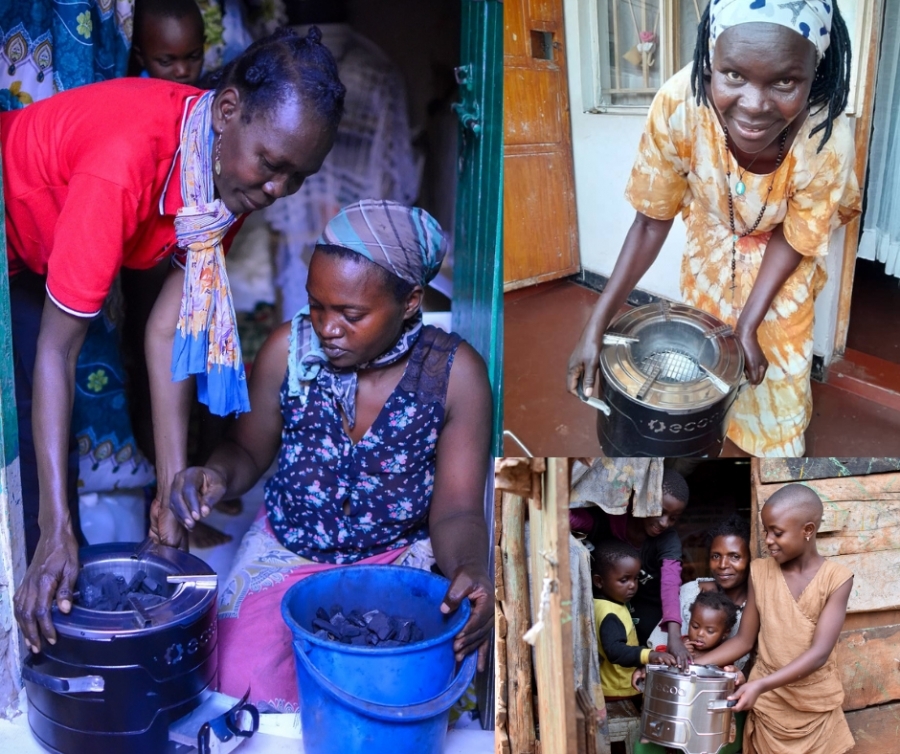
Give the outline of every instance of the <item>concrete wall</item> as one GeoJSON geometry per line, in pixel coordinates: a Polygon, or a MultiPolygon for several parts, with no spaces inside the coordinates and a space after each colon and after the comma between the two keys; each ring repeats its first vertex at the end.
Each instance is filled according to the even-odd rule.
{"type": "MultiPolygon", "coordinates": [[[[634,160],[645,119],[644,115],[599,114],[586,112],[586,98],[590,96],[591,57],[581,45],[590,42],[591,11],[588,0],[564,0],[565,23],[577,215],[582,266],[587,270],[606,276],[610,275],[635,212],[624,198],[624,189],[634,160]]],[[[837,313],[837,286],[839,282],[844,234],[843,229],[832,238],[827,264],[829,281],[817,300],[814,339],[815,353],[831,360],[837,313]]],[[[685,239],[685,230],[680,218],[676,218],[667,240],[657,260],[639,284],[640,289],[678,301],[681,300],[678,283],[681,257],[685,239]]]]}

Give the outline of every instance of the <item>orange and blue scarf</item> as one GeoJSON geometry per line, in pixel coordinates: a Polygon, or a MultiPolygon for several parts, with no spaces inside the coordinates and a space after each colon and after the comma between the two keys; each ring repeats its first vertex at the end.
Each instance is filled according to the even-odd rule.
{"type": "Polygon", "coordinates": [[[211,113],[214,91],[202,95],[184,123],[181,135],[181,192],[184,205],[175,218],[176,244],[187,252],[184,286],[172,357],[172,380],[179,381],[195,374],[199,400],[208,406],[212,413],[222,416],[251,410],[232,297],[225,267],[223,239],[237,217],[215,195],[212,164],[215,134],[212,128],[211,113]]]}

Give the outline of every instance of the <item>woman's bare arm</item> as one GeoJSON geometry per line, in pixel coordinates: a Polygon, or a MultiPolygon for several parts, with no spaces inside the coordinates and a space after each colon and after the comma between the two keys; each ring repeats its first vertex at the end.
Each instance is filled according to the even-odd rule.
{"type": "Polygon", "coordinates": [[[68,451],[74,395],[76,362],[91,319],[63,312],[48,296],[44,305],[38,338],[34,375],[32,420],[38,467],[40,539],[32,561],[15,595],[15,613],[27,645],[35,652],[40,651],[42,634],[52,645],[57,639],[51,617],[51,606],[54,598],[62,612],[69,612],[78,568],[78,546],[72,527],[67,498],[68,451]]]}
{"type": "Polygon", "coordinates": [[[287,368],[290,327],[289,321],[276,329],[268,338],[256,358],[249,383],[249,392],[252,410],[239,416],[225,437],[215,449],[204,467],[191,467],[177,474],[172,486],[170,506],[176,517],[188,528],[193,528],[194,522],[207,515],[214,504],[224,496],[237,497],[250,489],[270,466],[280,446],[283,425],[280,404],[280,390],[287,368]]]}
{"type": "Polygon", "coordinates": [[[611,276],[591,315],[569,360],[567,379],[567,390],[577,395],[577,382],[583,377],[584,391],[588,396],[593,393],[603,334],[632,291],[657,257],[674,220],[656,220],[638,212],[627,234],[611,276]]]}
{"type": "MultiPolygon", "coordinates": [[[[846,614],[846,608],[852,588],[853,578],[851,577],[830,595],[818,619],[811,646],[788,664],[769,675],[749,682],[736,690],[729,698],[738,700],[735,711],[751,709],[760,694],[803,679],[824,665],[836,645],[846,614]]],[[[740,630],[743,629],[743,617],[740,630]]]]}
{"type": "MultiPolygon", "coordinates": [[[[484,361],[467,343],[461,343],[458,349],[452,367],[447,395],[445,423],[437,444],[437,464],[433,496],[429,516],[429,528],[432,546],[438,566],[451,581],[443,607],[448,612],[455,609],[467,597],[471,600],[472,614],[454,642],[458,660],[476,649],[484,650],[494,618],[493,584],[487,566],[489,543],[484,509],[486,484],[490,461],[492,398],[484,361]]],[[[479,651],[479,667],[483,669],[486,656],[484,651],[479,651]]]]}
{"type": "Polygon", "coordinates": [[[802,261],[803,255],[793,249],[784,237],[783,227],[780,223],[775,229],[766,247],[756,279],[738,320],[735,332],[742,345],[746,360],[745,370],[751,383],[756,385],[762,382],[768,366],[768,362],[759,345],[757,332],[777,294],[802,261]]]}

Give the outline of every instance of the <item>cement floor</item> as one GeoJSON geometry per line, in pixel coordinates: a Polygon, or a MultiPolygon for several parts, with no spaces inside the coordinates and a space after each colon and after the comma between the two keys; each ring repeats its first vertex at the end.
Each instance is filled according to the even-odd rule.
{"type": "MultiPolygon", "coordinates": [[[[508,293],[504,298],[504,428],[513,432],[534,456],[594,457],[601,454],[596,434],[596,411],[568,393],[565,388],[567,361],[599,294],[571,281],[559,281],[508,293]]],[[[808,456],[886,456],[900,454],[900,413],[831,385],[813,381],[813,417],[806,436],[808,456]]],[[[508,455],[522,455],[523,451],[517,443],[506,436],[503,451],[508,455]]]]}

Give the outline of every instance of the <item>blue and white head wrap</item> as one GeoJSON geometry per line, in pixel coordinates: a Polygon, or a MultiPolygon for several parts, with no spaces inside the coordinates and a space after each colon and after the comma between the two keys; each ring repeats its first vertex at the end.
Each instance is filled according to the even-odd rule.
{"type": "Polygon", "coordinates": [[[817,64],[822,60],[830,43],[833,3],[825,0],[712,0],[710,8],[710,54],[712,54],[716,40],[722,32],[731,27],[746,23],[772,23],[787,27],[807,39],[815,46],[817,54],[817,64]]]}

